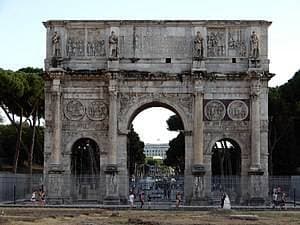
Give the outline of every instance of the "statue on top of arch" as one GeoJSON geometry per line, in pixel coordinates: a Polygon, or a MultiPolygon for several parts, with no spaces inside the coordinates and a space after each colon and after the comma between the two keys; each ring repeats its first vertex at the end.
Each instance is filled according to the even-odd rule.
{"type": "Polygon", "coordinates": [[[113,30],[112,32],[111,30],[111,35],[109,37],[109,57],[113,58],[117,58],[119,54],[118,49],[118,38],[113,30]]]}
{"type": "Polygon", "coordinates": [[[201,31],[197,31],[196,38],[195,36],[194,43],[194,51],[195,49],[194,57],[201,58],[203,58],[204,54],[204,40],[200,32],[201,31]]]}
{"type": "Polygon", "coordinates": [[[253,31],[250,37],[250,57],[256,59],[259,57],[259,39],[255,31],[253,31]]]}

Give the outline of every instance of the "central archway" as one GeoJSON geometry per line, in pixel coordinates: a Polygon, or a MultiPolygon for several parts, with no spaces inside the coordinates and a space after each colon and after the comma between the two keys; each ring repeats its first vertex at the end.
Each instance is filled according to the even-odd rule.
{"type": "MultiPolygon", "coordinates": [[[[152,101],[144,104],[137,108],[131,115],[127,125],[128,130],[132,129],[132,123],[137,116],[141,113],[151,108],[163,108],[171,111],[179,122],[180,124],[180,130],[177,137],[173,139],[168,147],[169,148],[166,154],[172,149],[172,142],[180,139],[182,150],[182,155],[180,160],[179,160],[182,165],[182,169],[175,168],[167,171],[156,171],[162,167],[157,167],[156,164],[152,166],[147,164],[146,170],[155,168],[155,173],[144,173],[143,176],[137,177],[137,174],[131,174],[132,171],[128,172],[129,178],[129,191],[133,191],[138,194],[143,192],[148,200],[148,197],[153,201],[175,200],[176,192],[180,191],[184,195],[184,182],[185,160],[185,144],[184,129],[185,129],[183,120],[177,111],[170,105],[163,102],[156,101],[152,101]]],[[[168,164],[166,160],[160,161],[166,169],[168,164]]],[[[127,144],[127,151],[130,150],[128,146],[127,144]]],[[[156,118],[151,118],[154,120],[156,118]]]]}

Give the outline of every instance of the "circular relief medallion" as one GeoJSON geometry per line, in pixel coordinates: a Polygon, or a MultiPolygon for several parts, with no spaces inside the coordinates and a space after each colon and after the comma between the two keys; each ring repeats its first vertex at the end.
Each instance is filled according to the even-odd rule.
{"type": "Polygon", "coordinates": [[[204,111],[205,115],[208,120],[214,120],[212,121],[222,120],[224,117],[226,113],[226,109],[224,104],[220,101],[216,100],[210,100],[205,106],[204,111]]]}
{"type": "Polygon", "coordinates": [[[87,112],[87,116],[92,120],[103,120],[107,117],[108,113],[108,109],[105,103],[104,103],[100,101],[93,101],[95,102],[91,102],[88,106],[87,112]]]}
{"type": "Polygon", "coordinates": [[[68,102],[65,107],[64,109],[64,113],[66,117],[70,120],[78,120],[82,119],[85,114],[85,108],[81,102],[77,100],[73,100],[69,102],[68,102]]]}
{"type": "Polygon", "coordinates": [[[227,109],[228,117],[233,120],[237,121],[241,121],[247,118],[249,112],[248,107],[244,101],[238,100],[234,100],[229,104],[227,109]]]}

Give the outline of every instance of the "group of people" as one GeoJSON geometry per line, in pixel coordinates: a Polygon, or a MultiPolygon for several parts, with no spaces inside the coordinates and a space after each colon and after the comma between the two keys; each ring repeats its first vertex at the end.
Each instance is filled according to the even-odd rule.
{"type": "Polygon", "coordinates": [[[280,187],[278,187],[273,189],[272,198],[272,208],[277,208],[275,207],[279,206],[281,210],[282,209],[285,207],[286,197],[286,193],[282,191],[280,187]]]}
{"type": "MultiPolygon", "coordinates": [[[[143,208],[145,204],[145,195],[144,191],[141,191],[138,196],[139,196],[140,208],[143,208]]],[[[131,207],[132,207],[133,209],[136,196],[134,192],[134,191],[131,190],[129,196],[129,202],[131,207]]],[[[176,195],[176,207],[177,209],[180,205],[182,201],[182,197],[180,192],[177,192],[176,195]]],[[[147,195],[148,207],[149,209],[151,206],[151,196],[149,195],[147,195]]]]}
{"type": "Polygon", "coordinates": [[[32,192],[31,201],[33,204],[38,203],[41,205],[45,205],[46,201],[45,203],[45,191],[42,189],[38,190],[40,191],[35,190],[32,192]]]}
{"type": "Polygon", "coordinates": [[[231,205],[229,197],[227,193],[225,192],[223,192],[221,199],[221,208],[224,209],[231,209],[231,205]]]}
{"type": "MultiPolygon", "coordinates": [[[[139,196],[140,208],[143,208],[145,203],[145,194],[143,191],[139,193],[139,196]]],[[[136,196],[134,192],[135,191],[130,191],[129,198],[130,205],[133,209],[134,205],[134,204],[136,196]]],[[[148,198],[149,206],[150,206],[151,199],[149,195],[148,194],[148,198]]]]}

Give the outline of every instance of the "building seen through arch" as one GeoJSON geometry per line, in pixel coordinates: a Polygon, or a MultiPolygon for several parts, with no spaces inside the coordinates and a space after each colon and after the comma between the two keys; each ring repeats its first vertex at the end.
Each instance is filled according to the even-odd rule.
{"type": "Polygon", "coordinates": [[[263,203],[268,197],[268,131],[268,83],[273,75],[269,71],[268,46],[268,28],[271,23],[267,21],[253,20],[220,21],[216,20],[176,20],[172,21],[138,20],[134,21],[122,20],[87,20],[51,20],[44,23],[47,33],[45,68],[45,157],[44,170],[48,200],[56,203],[75,202],[81,197],[95,196],[96,201],[105,204],[127,204],[129,189],[129,177],[127,161],[127,137],[132,121],[139,112],[150,107],[163,107],[171,110],[181,118],[184,128],[181,133],[184,137],[184,188],[184,204],[191,205],[210,204],[215,183],[214,176],[240,176],[238,202],[244,202],[250,199],[263,203]],[[92,193],[86,184],[81,183],[80,195],[76,192],[73,178],[80,174],[97,176],[97,187],[92,193]],[[85,162],[81,166],[81,159],[85,162]]]}

